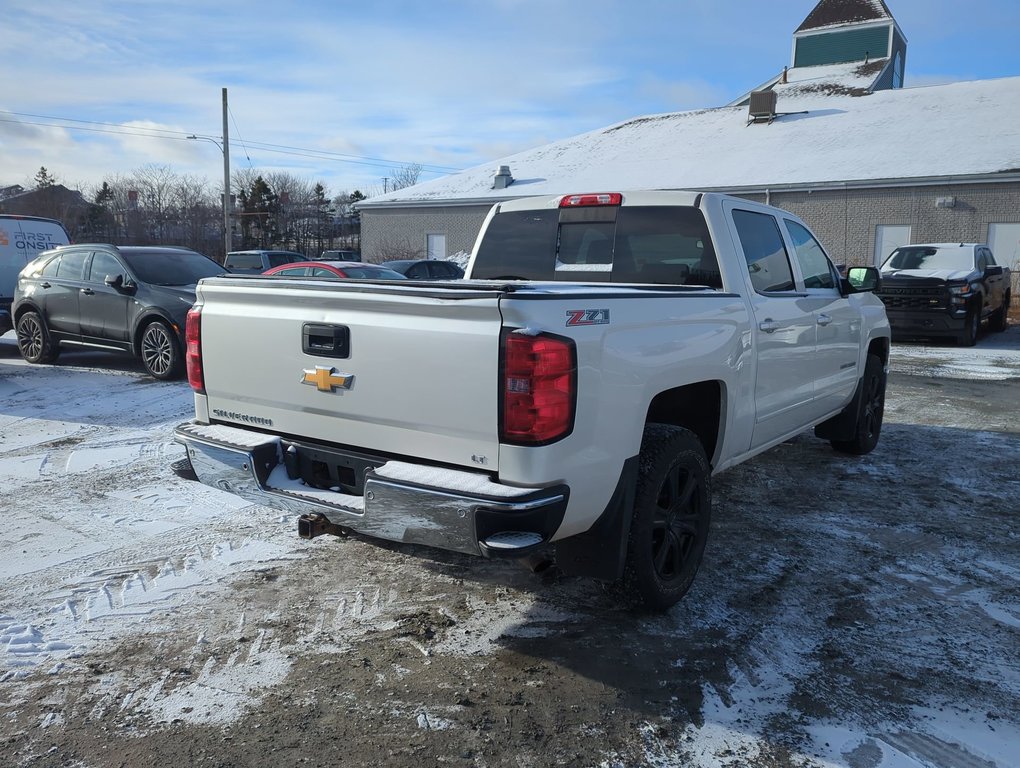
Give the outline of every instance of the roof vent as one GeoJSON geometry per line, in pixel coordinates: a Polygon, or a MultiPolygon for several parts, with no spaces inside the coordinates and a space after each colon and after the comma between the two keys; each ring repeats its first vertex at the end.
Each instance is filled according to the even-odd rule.
{"type": "Polygon", "coordinates": [[[510,186],[514,180],[512,176],[508,165],[500,165],[494,178],[493,189],[504,189],[510,186]]]}
{"type": "Polygon", "coordinates": [[[763,122],[770,124],[776,118],[777,94],[774,90],[765,90],[763,91],[752,91],[750,95],[749,104],[749,110],[747,124],[763,122]]]}

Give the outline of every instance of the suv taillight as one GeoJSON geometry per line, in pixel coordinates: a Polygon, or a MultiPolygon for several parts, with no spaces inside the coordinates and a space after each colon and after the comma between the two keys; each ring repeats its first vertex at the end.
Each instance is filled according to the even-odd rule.
{"type": "Polygon", "coordinates": [[[192,307],[187,314],[185,337],[186,345],[186,364],[189,383],[195,392],[205,394],[201,349],[201,308],[192,307]]]}
{"type": "Polygon", "coordinates": [[[573,426],[576,402],[576,349],[572,339],[546,334],[533,335],[517,332],[505,331],[503,335],[502,362],[502,406],[500,424],[500,441],[513,444],[539,445],[553,442],[569,434],[573,426]]]}

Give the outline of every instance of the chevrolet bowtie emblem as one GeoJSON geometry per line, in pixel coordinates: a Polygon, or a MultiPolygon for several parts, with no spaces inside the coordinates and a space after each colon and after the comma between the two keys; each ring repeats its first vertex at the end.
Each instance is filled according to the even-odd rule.
{"type": "Polygon", "coordinates": [[[302,383],[312,385],[322,392],[333,392],[338,388],[350,390],[352,386],[354,378],[352,374],[337,373],[334,368],[316,366],[316,368],[303,370],[302,383]]]}

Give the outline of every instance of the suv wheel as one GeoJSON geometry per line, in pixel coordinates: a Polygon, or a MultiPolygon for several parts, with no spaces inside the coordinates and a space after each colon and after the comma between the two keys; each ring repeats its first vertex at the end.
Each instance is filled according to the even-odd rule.
{"type": "Polygon", "coordinates": [[[160,320],[155,320],[145,327],[142,335],[140,347],[142,362],[148,372],[155,378],[163,380],[173,379],[180,376],[182,368],[182,359],[175,336],[167,324],[160,320]]]}
{"type": "Polygon", "coordinates": [[[23,314],[17,321],[17,344],[23,359],[30,363],[47,363],[55,361],[59,352],[58,346],[51,338],[45,322],[39,314],[32,310],[23,314]]]}

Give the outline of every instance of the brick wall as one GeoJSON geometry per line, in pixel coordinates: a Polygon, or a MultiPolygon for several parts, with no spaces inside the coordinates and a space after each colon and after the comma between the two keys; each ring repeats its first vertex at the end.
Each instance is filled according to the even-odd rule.
{"type": "Polygon", "coordinates": [[[394,209],[370,209],[362,211],[361,234],[362,257],[366,261],[375,262],[403,258],[426,258],[426,234],[445,234],[447,255],[462,251],[471,251],[481,225],[491,205],[394,209]]]}
{"type": "MultiPolygon", "coordinates": [[[[1020,222],[1020,183],[994,184],[954,185],[875,189],[852,189],[844,191],[778,192],[770,194],[771,204],[791,211],[804,220],[820,238],[835,262],[851,265],[869,265],[873,259],[877,225],[911,225],[911,242],[989,242],[989,224],[1020,222]],[[954,208],[937,207],[936,199],[954,197],[954,208]]],[[[761,203],[764,195],[749,196],[761,203]]]]}

